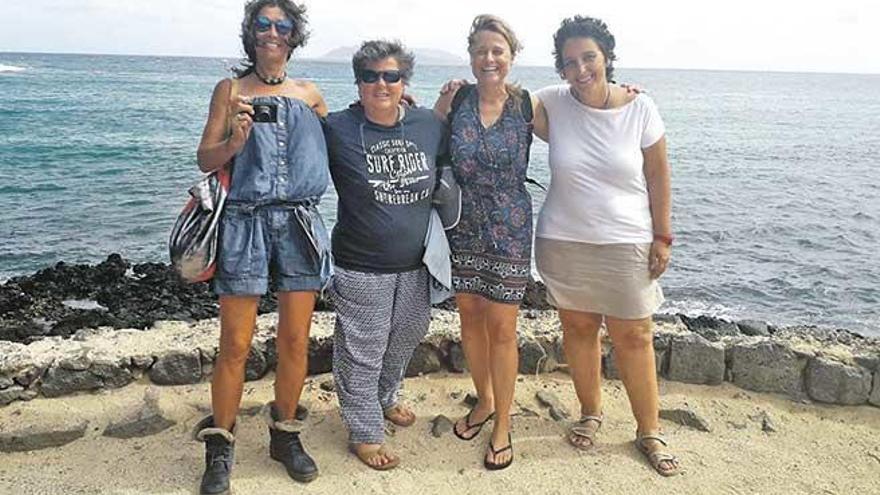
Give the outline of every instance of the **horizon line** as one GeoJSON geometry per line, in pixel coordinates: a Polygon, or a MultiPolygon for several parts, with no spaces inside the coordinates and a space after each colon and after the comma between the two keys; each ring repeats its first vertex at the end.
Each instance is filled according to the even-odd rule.
{"type": "MultiPolygon", "coordinates": [[[[682,71],[717,72],[777,73],[788,74],[835,75],[852,75],[879,76],[880,72],[826,71],[803,69],[777,69],[711,68],[679,67],[642,67],[618,65],[614,68],[626,70],[659,70],[682,71]]],[[[41,55],[72,55],[89,56],[163,58],[175,58],[241,60],[243,56],[201,55],[116,53],[81,52],[25,51],[14,51],[0,50],[0,54],[41,55]]],[[[322,57],[307,57],[292,57],[291,60],[299,60],[308,62],[327,63],[348,63],[348,62],[336,59],[329,59],[322,57]]],[[[531,68],[544,68],[555,70],[553,65],[516,64],[520,67],[531,68]]],[[[427,64],[423,66],[452,67],[467,67],[467,64],[427,64]]]]}

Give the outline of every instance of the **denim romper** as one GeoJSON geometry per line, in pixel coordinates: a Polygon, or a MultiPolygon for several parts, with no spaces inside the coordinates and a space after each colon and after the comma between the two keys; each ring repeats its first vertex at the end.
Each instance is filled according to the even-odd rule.
{"type": "Polygon", "coordinates": [[[217,272],[214,279],[214,292],[219,295],[262,295],[268,291],[270,278],[276,291],[318,291],[325,287],[331,275],[332,263],[328,233],[316,207],[329,182],[329,171],[326,145],[319,117],[306,103],[299,99],[279,96],[254,97],[254,104],[278,104],[278,118],[276,123],[254,123],[249,137],[244,147],[234,158],[230,191],[221,221],[217,272]]]}

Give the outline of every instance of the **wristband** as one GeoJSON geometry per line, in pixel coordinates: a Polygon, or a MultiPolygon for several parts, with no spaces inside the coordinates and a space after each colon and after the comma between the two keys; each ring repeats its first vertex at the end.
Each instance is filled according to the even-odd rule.
{"type": "Polygon", "coordinates": [[[670,234],[665,234],[653,233],[653,240],[656,241],[662,242],[668,246],[672,246],[674,239],[674,235],[670,234]]]}

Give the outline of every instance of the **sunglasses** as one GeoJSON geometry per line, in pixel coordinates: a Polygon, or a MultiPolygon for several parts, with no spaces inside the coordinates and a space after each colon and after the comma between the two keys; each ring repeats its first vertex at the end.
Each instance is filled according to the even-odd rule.
{"type": "Polygon", "coordinates": [[[256,31],[261,33],[269,31],[273,25],[277,33],[282,36],[285,36],[291,33],[294,27],[293,21],[289,19],[284,19],[273,21],[265,16],[258,16],[254,22],[254,27],[256,31]]]}
{"type": "Polygon", "coordinates": [[[368,69],[365,69],[360,72],[358,78],[360,82],[371,84],[378,82],[380,78],[387,83],[391,84],[399,82],[402,78],[400,70],[376,71],[368,69]]]}

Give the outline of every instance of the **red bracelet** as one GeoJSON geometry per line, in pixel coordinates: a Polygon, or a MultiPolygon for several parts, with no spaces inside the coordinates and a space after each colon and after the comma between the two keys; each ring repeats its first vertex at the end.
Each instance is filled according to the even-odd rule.
{"type": "Polygon", "coordinates": [[[670,234],[665,234],[653,233],[653,240],[662,242],[668,246],[672,246],[674,239],[674,235],[670,234]]]}

